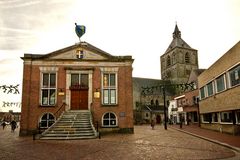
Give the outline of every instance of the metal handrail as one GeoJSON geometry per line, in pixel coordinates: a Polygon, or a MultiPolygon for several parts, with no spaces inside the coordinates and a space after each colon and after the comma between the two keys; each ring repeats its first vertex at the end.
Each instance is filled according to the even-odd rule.
{"type": "Polygon", "coordinates": [[[101,134],[99,128],[99,123],[100,122],[96,121],[96,127],[98,135],[98,138],[101,139],[101,134]]]}
{"type": "Polygon", "coordinates": [[[57,117],[58,117],[58,114],[61,109],[66,106],[66,103],[64,101],[62,105],[60,106],[62,107],[58,107],[60,108],[53,114],[57,117]]]}

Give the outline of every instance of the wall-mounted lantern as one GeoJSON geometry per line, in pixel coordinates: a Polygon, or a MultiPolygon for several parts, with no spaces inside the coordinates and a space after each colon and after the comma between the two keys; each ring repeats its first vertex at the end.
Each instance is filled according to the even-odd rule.
{"type": "Polygon", "coordinates": [[[94,91],[94,98],[100,98],[100,93],[99,89],[96,89],[95,93],[94,91]]]}
{"type": "Polygon", "coordinates": [[[62,90],[64,89],[60,89],[58,93],[59,96],[64,96],[65,94],[66,93],[62,90]]]}

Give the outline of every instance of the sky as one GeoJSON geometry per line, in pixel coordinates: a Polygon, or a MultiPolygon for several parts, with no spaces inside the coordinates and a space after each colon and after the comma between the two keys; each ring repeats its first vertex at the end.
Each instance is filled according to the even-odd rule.
{"type": "MultiPolygon", "coordinates": [[[[172,40],[172,35],[176,22],[180,31],[181,31],[182,39],[187,42],[190,46],[198,51],[199,68],[208,68],[218,59],[240,40],[240,0],[170,0],[166,1],[162,0],[0,0],[0,85],[13,85],[20,84],[19,89],[21,93],[23,62],[20,58],[26,53],[37,54],[46,54],[59,49],[64,48],[79,42],[79,40],[75,33],[75,23],[86,26],[86,32],[81,39],[113,55],[131,55],[135,60],[133,64],[133,76],[147,78],[160,79],[160,57],[166,50],[172,40]]],[[[19,105],[5,107],[3,102],[10,102],[21,103],[21,94],[5,94],[0,88],[0,111],[7,111],[9,110],[20,111],[19,105]]]]}

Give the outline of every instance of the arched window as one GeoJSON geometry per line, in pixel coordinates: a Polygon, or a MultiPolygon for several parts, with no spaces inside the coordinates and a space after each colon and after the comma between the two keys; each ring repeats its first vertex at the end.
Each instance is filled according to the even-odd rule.
{"type": "Polygon", "coordinates": [[[185,54],[185,63],[190,63],[190,56],[188,52],[185,54]]]}
{"type": "Polygon", "coordinates": [[[175,64],[176,62],[176,56],[175,52],[173,52],[172,57],[172,64],[175,64]]]}
{"type": "Polygon", "coordinates": [[[161,61],[161,65],[164,69],[165,65],[166,67],[165,60],[163,57],[161,61]]]}
{"type": "Polygon", "coordinates": [[[152,98],[151,102],[151,106],[155,105],[154,104],[154,100],[152,98]]]}
{"type": "Polygon", "coordinates": [[[171,64],[171,59],[169,55],[167,57],[167,66],[170,66],[171,64]]]}
{"type": "Polygon", "coordinates": [[[105,113],[102,120],[103,127],[116,127],[117,125],[117,120],[115,114],[113,113],[107,112],[109,113],[105,113]]]}
{"type": "Polygon", "coordinates": [[[47,113],[43,115],[40,120],[40,127],[43,128],[49,128],[53,123],[54,125],[55,120],[54,116],[50,113],[47,113]]]}

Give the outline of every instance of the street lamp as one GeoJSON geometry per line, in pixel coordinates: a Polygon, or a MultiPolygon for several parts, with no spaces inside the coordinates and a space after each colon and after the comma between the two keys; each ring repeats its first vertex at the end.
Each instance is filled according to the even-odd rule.
{"type": "Polygon", "coordinates": [[[166,108],[166,101],[165,88],[166,87],[162,86],[163,93],[164,107],[164,127],[166,131],[167,129],[167,121],[166,108]]]}

